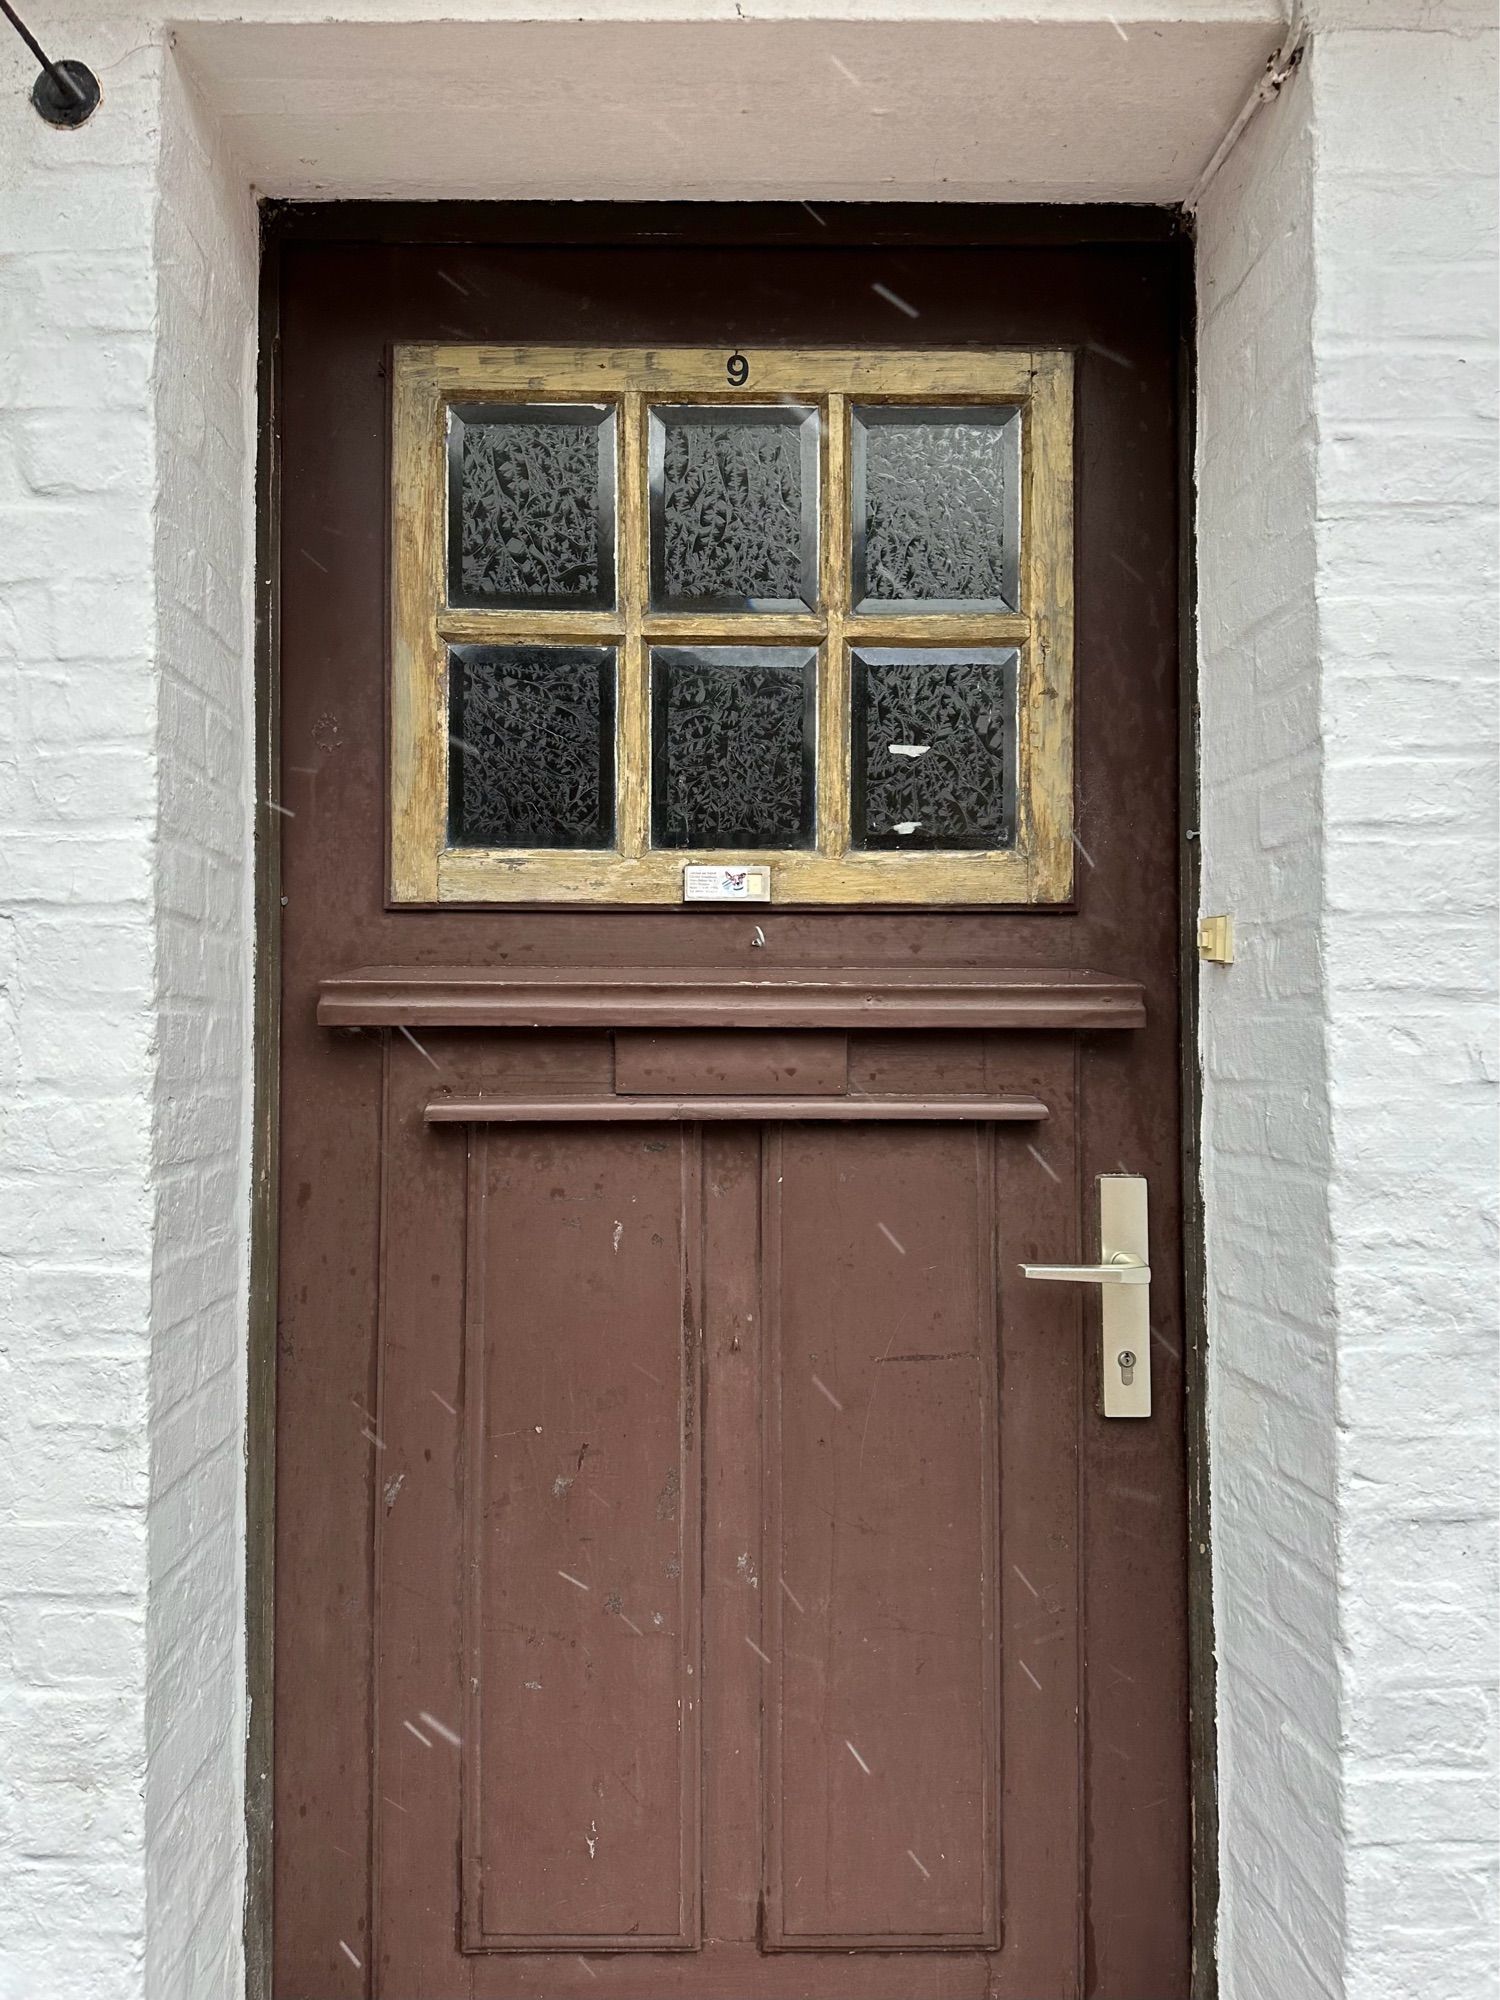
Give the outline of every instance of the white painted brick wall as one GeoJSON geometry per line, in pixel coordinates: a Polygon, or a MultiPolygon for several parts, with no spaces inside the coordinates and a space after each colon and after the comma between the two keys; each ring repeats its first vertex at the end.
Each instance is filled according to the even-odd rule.
{"type": "Polygon", "coordinates": [[[1496,484],[1495,33],[1351,32],[1320,41],[1311,76],[1318,140],[1319,581],[1325,805],[1325,949],[1338,1315],[1339,1565],[1349,1989],[1363,2000],[1472,2000],[1498,1992],[1495,1891],[1496,1485],[1495,1137],[1496,743],[1496,484]],[[1380,134],[1382,106],[1403,137],[1395,149],[1380,134]],[[1393,929],[1409,942],[1392,960],[1393,929]]]}
{"type": "Polygon", "coordinates": [[[1305,70],[1253,127],[1206,201],[1201,219],[1204,908],[1236,911],[1241,962],[1205,973],[1206,1181],[1210,1234],[1215,1519],[1223,1749],[1225,1996],[1339,1993],[1365,2000],[1474,2000],[1500,1991],[1495,1877],[1496,1485],[1495,1166],[1495,240],[1492,23],[1463,8],[1401,32],[1398,13],[1344,10],[1318,24],[1305,70]]]}
{"type": "Polygon", "coordinates": [[[164,67],[155,251],[158,287],[154,388],[158,465],[156,592],[159,762],[156,926],[157,1082],[152,1164],[156,1202],[151,1383],[149,1561],[152,1593],[146,1668],[146,1988],[152,2000],[217,2000],[238,1990],[242,1977],[244,1702],[244,1476],[246,1216],[250,1083],[253,627],[245,580],[252,571],[257,222],[253,200],[191,83],[171,60],[164,67]]]}
{"type": "Polygon", "coordinates": [[[0,831],[4,852],[0,956],[0,1703],[0,1993],[7,2000],[110,2000],[116,1995],[209,2000],[238,1991],[242,1892],[244,1296],[248,1110],[249,778],[249,490],[253,388],[254,215],[248,192],[225,170],[157,32],[89,10],[53,42],[86,50],[105,84],[109,113],[74,135],[49,132],[24,104],[33,66],[6,30],[0,37],[0,831]]]}
{"type": "Polygon", "coordinates": [[[138,1994],[144,1953],[144,1736],[154,1054],[153,839],[156,707],[151,670],[154,442],[149,393],[156,299],[149,252],[153,202],[149,59],[125,57],[117,84],[130,109],[131,162],[86,133],[63,160],[17,93],[32,67],[7,34],[0,48],[0,699],[0,834],[5,856],[0,1077],[0,1516],[0,1775],[0,1993],[10,2000],[138,1994]]]}
{"type": "Polygon", "coordinates": [[[1341,1788],[1336,1606],[1330,1589],[1337,1549],[1334,1259],[1329,1216],[1330,1149],[1321,853],[1323,794],[1315,524],[1317,503],[1314,198],[1317,163],[1309,92],[1299,80],[1252,123],[1210,190],[1199,220],[1199,541],[1204,909],[1235,914],[1238,963],[1202,977],[1202,1036],[1214,1526],[1224,1891],[1220,1932],[1226,2000],[1340,1994],[1345,1895],[1337,1839],[1341,1788]]]}

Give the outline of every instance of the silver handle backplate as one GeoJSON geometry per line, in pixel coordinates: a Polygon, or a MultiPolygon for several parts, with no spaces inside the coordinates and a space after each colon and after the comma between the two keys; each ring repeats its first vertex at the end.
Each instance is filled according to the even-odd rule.
{"type": "Polygon", "coordinates": [[[1143,1177],[1126,1175],[1099,1176],[1100,1228],[1100,1263],[1095,1265],[1023,1264],[1021,1270],[1026,1279],[1093,1284],[1101,1286],[1101,1372],[1103,1415],[1112,1418],[1148,1417],[1151,1412],[1150,1357],[1150,1283],[1147,1184],[1143,1177]]]}

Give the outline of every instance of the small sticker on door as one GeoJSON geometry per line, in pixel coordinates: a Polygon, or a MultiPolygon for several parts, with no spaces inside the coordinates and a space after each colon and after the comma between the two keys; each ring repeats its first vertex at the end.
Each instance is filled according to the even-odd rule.
{"type": "Polygon", "coordinates": [[[743,902],[768,903],[771,899],[771,870],[767,864],[686,864],[683,870],[683,901],[688,902],[743,902]]]}

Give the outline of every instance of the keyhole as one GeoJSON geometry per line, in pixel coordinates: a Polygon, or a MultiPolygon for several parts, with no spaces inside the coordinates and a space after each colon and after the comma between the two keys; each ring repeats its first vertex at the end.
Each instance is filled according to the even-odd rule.
{"type": "Polygon", "coordinates": [[[1122,1384],[1129,1387],[1132,1383],[1136,1364],[1136,1355],[1129,1349],[1118,1352],[1117,1361],[1120,1371],[1122,1384]]]}

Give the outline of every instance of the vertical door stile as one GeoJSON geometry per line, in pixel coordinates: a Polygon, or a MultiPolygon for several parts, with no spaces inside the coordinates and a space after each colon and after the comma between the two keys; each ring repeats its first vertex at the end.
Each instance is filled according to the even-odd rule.
{"type": "Polygon", "coordinates": [[[703,1368],[704,1372],[703,1718],[704,1938],[709,1945],[754,1949],[761,1887],[760,1725],[765,1667],[768,1552],[761,1528],[760,1304],[757,1241],[761,1200],[759,1132],[755,1129],[710,1128],[705,1133],[703,1368]]]}
{"type": "Polygon", "coordinates": [[[463,1347],[461,1365],[462,1395],[459,1420],[463,1436],[458,1475],[462,1529],[462,1683],[467,1751],[460,1782],[462,1910],[465,1945],[471,1948],[484,1934],[482,1828],[483,1751],[483,1670],[482,1649],[484,1586],[481,1543],[485,1532],[487,1473],[485,1450],[487,1387],[485,1300],[487,1285],[485,1263],[489,1127],[471,1124],[466,1130],[466,1240],[463,1264],[463,1347]]]}
{"type": "Polygon", "coordinates": [[[760,1184],[760,1397],[763,1438],[761,1465],[765,1561],[764,1646],[770,1661],[763,1666],[764,1710],[761,1746],[761,1792],[760,1887],[757,1916],[757,1943],[780,1934],[782,1918],[782,1730],[789,1600],[807,1605],[807,1595],[784,1571],[782,1488],[781,1193],[784,1127],[772,1123],[762,1129],[760,1184]]]}
{"type": "Polygon", "coordinates": [[[704,1354],[706,1230],[704,1127],[695,1123],[680,1128],[682,1180],[681,1235],[683,1273],[680,1382],[681,1453],[679,1482],[678,1615],[685,1672],[681,1683],[680,1931],[685,1945],[696,1950],[702,1943],[703,1863],[703,1712],[705,1661],[703,1622],[704,1470],[704,1354]]]}
{"type": "Polygon", "coordinates": [[[984,1843],[983,1902],[987,1929],[997,1948],[1004,1944],[1002,1885],[1005,1865],[1001,1808],[1005,1747],[1000,1708],[1003,1584],[1001,1572],[1003,1521],[1002,1502],[1004,1467],[1001,1460],[999,1243],[1000,1144],[998,1127],[989,1123],[975,1129],[975,1240],[978,1269],[976,1291],[982,1317],[976,1345],[979,1401],[982,1413],[980,1475],[981,1499],[981,1691],[983,1715],[984,1843]]]}

